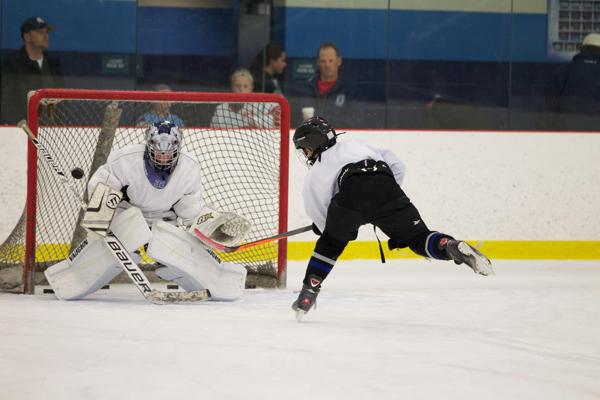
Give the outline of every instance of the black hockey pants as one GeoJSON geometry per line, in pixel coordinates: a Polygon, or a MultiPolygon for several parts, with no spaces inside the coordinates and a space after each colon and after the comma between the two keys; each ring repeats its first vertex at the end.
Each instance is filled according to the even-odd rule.
{"type": "Polygon", "coordinates": [[[325,229],[317,242],[306,272],[305,284],[309,275],[316,275],[323,280],[331,270],[350,240],[355,240],[360,226],[370,223],[378,227],[390,238],[389,245],[390,249],[408,247],[417,254],[428,257],[447,259],[446,253],[437,251],[437,243],[441,238],[450,236],[430,231],[421,217],[418,211],[397,183],[391,173],[375,173],[355,174],[345,177],[341,183],[339,192],[332,200],[328,209],[325,229]]]}

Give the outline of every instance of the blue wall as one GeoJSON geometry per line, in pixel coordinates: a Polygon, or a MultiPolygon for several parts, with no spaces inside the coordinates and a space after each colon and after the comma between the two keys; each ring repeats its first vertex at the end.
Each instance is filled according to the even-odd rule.
{"type": "Polygon", "coordinates": [[[33,16],[40,16],[55,27],[55,31],[51,33],[50,42],[51,50],[56,51],[135,53],[136,23],[136,16],[137,8],[135,0],[106,1],[98,0],[2,0],[2,49],[19,49],[22,45],[20,34],[20,25],[26,19],[33,16]]]}
{"type": "MultiPolygon", "coordinates": [[[[522,14],[399,10],[335,9],[297,7],[275,8],[273,19],[275,24],[274,34],[285,46],[290,57],[313,57],[319,44],[325,41],[332,41],[339,45],[344,58],[369,59],[475,61],[507,61],[546,62],[546,14],[522,14]]],[[[236,45],[234,11],[230,8],[137,7],[135,0],[104,1],[100,0],[2,0],[2,49],[15,49],[21,46],[19,27],[25,18],[38,14],[57,27],[51,38],[51,50],[58,51],[102,52],[177,55],[235,55],[236,45]]]]}
{"type": "Polygon", "coordinates": [[[318,8],[286,8],[285,13],[286,25],[285,29],[286,49],[291,57],[314,57],[316,48],[324,41],[332,41],[338,45],[344,58],[414,60],[487,61],[546,61],[546,14],[522,14],[392,10],[326,9],[318,8]],[[511,28],[514,39],[510,44],[511,28]],[[388,28],[390,45],[388,50],[388,28]]]}
{"type": "Polygon", "coordinates": [[[236,39],[233,35],[238,32],[231,28],[234,23],[232,10],[220,8],[203,9],[199,8],[140,7],[138,23],[138,52],[142,54],[189,55],[234,55],[236,51],[236,39]]]}

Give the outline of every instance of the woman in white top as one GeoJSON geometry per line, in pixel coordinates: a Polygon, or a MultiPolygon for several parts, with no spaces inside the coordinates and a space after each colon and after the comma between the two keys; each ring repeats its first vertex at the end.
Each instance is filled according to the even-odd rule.
{"type": "MultiPolygon", "coordinates": [[[[218,105],[211,120],[211,127],[216,128],[275,128],[278,123],[279,119],[276,115],[278,107],[275,103],[225,103],[218,105]]],[[[231,91],[235,93],[252,93],[254,85],[254,81],[250,72],[246,69],[239,69],[232,74],[230,79],[231,85],[231,91]]]]}

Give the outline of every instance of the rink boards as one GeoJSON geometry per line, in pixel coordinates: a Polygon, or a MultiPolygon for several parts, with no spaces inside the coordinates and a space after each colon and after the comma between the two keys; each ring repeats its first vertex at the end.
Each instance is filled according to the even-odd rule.
{"type": "MultiPolygon", "coordinates": [[[[429,228],[482,244],[482,249],[493,258],[516,259],[600,259],[600,214],[596,211],[600,200],[600,187],[596,184],[600,171],[600,134],[593,132],[582,133],[481,131],[477,132],[443,131],[406,131],[379,130],[375,131],[350,131],[339,139],[357,138],[376,146],[389,148],[395,151],[407,166],[403,189],[419,210],[429,228]]],[[[289,227],[295,227],[310,222],[304,214],[300,184],[307,169],[292,159],[290,169],[290,194],[289,227]]],[[[351,243],[343,257],[379,259],[379,251],[371,225],[361,228],[357,242],[351,243]]],[[[309,233],[292,239],[288,253],[289,259],[307,259],[313,251],[315,236],[309,233]]],[[[411,251],[385,253],[390,257],[413,257],[411,251]]],[[[378,232],[380,239],[386,236],[378,232]]]]}
{"type": "MultiPolygon", "coordinates": [[[[596,184],[600,171],[600,135],[595,133],[504,132],[413,131],[380,130],[376,131],[350,131],[339,139],[358,138],[376,146],[392,148],[408,166],[403,188],[416,206],[429,227],[477,243],[482,242],[483,248],[492,258],[561,259],[600,259],[600,215],[596,212],[600,200],[600,188],[596,184]]],[[[6,236],[15,224],[24,206],[26,142],[17,128],[0,128],[7,147],[7,168],[1,179],[0,207],[4,211],[0,234],[6,236]]],[[[291,229],[311,223],[304,213],[301,195],[303,178],[308,170],[290,151],[289,204],[288,225],[291,229]]],[[[379,258],[379,252],[371,226],[360,230],[358,241],[349,246],[344,256],[348,258],[379,258]]],[[[315,238],[310,232],[290,239],[288,259],[306,259],[311,253],[315,238]]],[[[409,252],[399,251],[387,257],[411,257],[409,252]]],[[[378,234],[385,241],[385,234],[378,234]]]]}

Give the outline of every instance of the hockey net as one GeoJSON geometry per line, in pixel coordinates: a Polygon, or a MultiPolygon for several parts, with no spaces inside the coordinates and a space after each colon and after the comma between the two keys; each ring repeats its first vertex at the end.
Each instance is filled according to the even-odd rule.
{"type": "MultiPolygon", "coordinates": [[[[73,180],[78,191],[84,198],[87,181],[93,172],[106,161],[110,151],[131,144],[143,143],[146,126],[156,118],[156,113],[168,111],[170,120],[181,125],[184,136],[183,149],[199,160],[202,170],[205,203],[223,210],[234,211],[252,221],[252,228],[245,240],[252,241],[287,231],[287,188],[289,141],[289,105],[282,96],[269,94],[253,94],[172,92],[107,91],[56,89],[42,89],[30,96],[28,124],[38,139],[49,151],[66,174],[80,167],[84,172],[83,179],[73,180]]],[[[34,285],[44,282],[43,269],[68,257],[69,252],[86,236],[78,226],[80,211],[77,201],[43,160],[39,160],[35,147],[28,144],[28,176],[26,209],[14,230],[0,247],[0,290],[33,293],[34,285]]],[[[281,240],[238,252],[218,255],[223,259],[241,264],[248,270],[247,287],[284,287],[286,276],[286,240],[281,240]]],[[[143,256],[142,268],[152,272],[153,260],[143,256]]]]}

